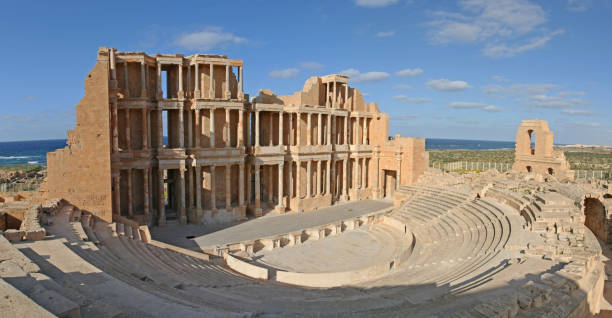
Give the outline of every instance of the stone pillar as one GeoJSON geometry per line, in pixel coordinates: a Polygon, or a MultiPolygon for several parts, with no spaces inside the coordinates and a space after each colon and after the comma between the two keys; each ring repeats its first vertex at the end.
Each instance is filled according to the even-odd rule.
{"type": "Polygon", "coordinates": [[[366,117],[364,117],[364,128],[363,139],[363,143],[364,145],[368,145],[369,144],[368,131],[368,118],[366,117]]]}
{"type": "Polygon", "coordinates": [[[185,224],[186,222],[186,214],[185,193],[185,169],[182,165],[179,169],[179,185],[178,189],[179,195],[179,220],[180,224],[185,224]]]}
{"type": "Polygon", "coordinates": [[[379,146],[375,146],[374,151],[374,162],[375,166],[374,169],[375,173],[374,184],[375,194],[375,198],[378,199],[380,198],[380,184],[379,175],[380,157],[380,153],[379,146]]]}
{"type": "Polygon", "coordinates": [[[195,64],[195,68],[194,81],[195,85],[194,96],[196,98],[200,98],[201,96],[201,92],[200,85],[201,80],[199,72],[199,64],[196,58],[195,64]]]}
{"type": "Polygon", "coordinates": [[[296,115],[297,120],[296,123],[296,146],[301,146],[301,113],[298,112],[296,115]]]}
{"type": "Polygon", "coordinates": [[[225,99],[231,99],[231,94],[229,82],[230,76],[229,78],[230,66],[229,64],[226,64],[225,79],[225,94],[224,92],[225,99]]]}
{"type": "Polygon", "coordinates": [[[366,189],[367,187],[367,158],[363,158],[362,161],[362,165],[361,169],[362,174],[361,179],[361,188],[366,189]]]}
{"type": "Polygon", "coordinates": [[[210,111],[210,123],[209,128],[210,148],[215,148],[215,108],[211,108],[210,111]]]}
{"type": "Polygon", "coordinates": [[[209,97],[210,99],[214,99],[215,98],[214,83],[214,66],[211,62],[210,64],[209,71],[210,76],[209,87],[209,97]]]}
{"type": "Polygon", "coordinates": [[[242,109],[239,110],[239,115],[237,133],[237,147],[240,148],[244,146],[244,141],[243,120],[244,114],[242,109]]]}
{"type": "Polygon", "coordinates": [[[338,195],[337,194],[337,181],[338,179],[336,175],[336,159],[335,161],[334,156],[332,153],[332,157],[330,160],[330,174],[331,178],[329,180],[331,189],[330,187],[329,193],[332,194],[332,198],[336,196],[334,194],[338,195]]]}
{"type": "Polygon", "coordinates": [[[318,121],[317,138],[317,145],[321,145],[323,144],[322,139],[322,115],[320,112],[318,115],[318,121]]]}
{"type": "Polygon", "coordinates": [[[260,145],[259,138],[260,132],[259,134],[260,129],[259,128],[259,124],[260,112],[256,110],[255,113],[255,147],[259,147],[260,145]]]}
{"type": "Polygon", "coordinates": [[[201,198],[202,190],[202,173],[200,165],[196,165],[195,170],[195,175],[196,173],[195,180],[195,199],[196,207],[197,211],[200,211],[202,207],[202,202],[201,198]]]}
{"type": "Polygon", "coordinates": [[[326,84],[325,101],[325,105],[328,109],[331,106],[329,98],[330,99],[329,95],[330,91],[330,82],[327,82],[326,84]]]}
{"type": "Polygon", "coordinates": [[[191,83],[190,85],[191,79],[191,66],[192,65],[188,64],[187,75],[187,80],[186,87],[187,85],[186,91],[189,92],[187,95],[191,92],[191,83]]]}
{"type": "Polygon", "coordinates": [[[231,208],[231,165],[227,164],[225,167],[225,191],[226,207],[226,211],[230,212],[231,208]]]}
{"type": "Polygon", "coordinates": [[[194,193],[193,188],[194,190],[194,170],[192,166],[188,165],[186,168],[187,176],[187,182],[188,186],[186,192],[187,192],[188,202],[188,206],[189,208],[193,208],[195,204],[195,200],[194,193]]]}
{"type": "Polygon", "coordinates": [[[130,96],[129,86],[128,77],[128,63],[126,60],[124,63],[124,92],[125,98],[129,98],[130,96]]]}
{"type": "Polygon", "coordinates": [[[132,169],[127,169],[127,189],[128,195],[127,199],[128,209],[128,216],[129,218],[133,218],[133,203],[132,174],[132,169]]]}
{"type": "Polygon", "coordinates": [[[116,100],[111,103],[112,113],[112,125],[113,147],[113,152],[115,153],[119,152],[119,141],[118,136],[119,138],[118,125],[118,115],[117,104],[116,100]]]}
{"type": "Polygon", "coordinates": [[[294,180],[293,175],[293,161],[289,161],[288,178],[288,187],[289,185],[288,194],[288,199],[290,200],[293,196],[294,192],[293,191],[293,184],[294,180]]]}
{"type": "Polygon", "coordinates": [[[256,216],[260,216],[261,214],[261,193],[260,164],[255,162],[255,200],[254,198],[255,212],[256,216]]]}
{"type": "Polygon", "coordinates": [[[179,143],[179,148],[184,148],[184,111],[182,107],[178,109],[178,125],[179,143]]]}
{"type": "Polygon", "coordinates": [[[238,90],[238,99],[242,100],[244,98],[243,83],[243,66],[239,66],[238,69],[239,73],[238,90]]]}
{"type": "Polygon", "coordinates": [[[146,98],[147,96],[146,83],[145,68],[146,66],[144,61],[142,61],[141,64],[141,90],[140,97],[142,98],[146,98]]]}
{"type": "Polygon", "coordinates": [[[163,120],[162,118],[163,112],[160,108],[158,111],[157,109],[157,127],[158,125],[157,134],[157,148],[160,149],[163,147],[163,120]]]}
{"type": "Polygon", "coordinates": [[[280,111],[279,114],[279,146],[281,146],[284,144],[283,137],[284,133],[283,117],[283,111],[280,111]]]}
{"type": "Polygon", "coordinates": [[[331,173],[330,169],[331,165],[331,160],[327,160],[326,163],[326,174],[325,181],[326,189],[325,194],[329,195],[331,192],[331,173]]]}
{"type": "Polygon", "coordinates": [[[311,182],[312,176],[311,172],[312,172],[311,168],[312,164],[312,160],[308,160],[307,163],[307,173],[307,192],[306,197],[309,198],[312,196],[312,186],[311,182]]]}
{"type": "Polygon", "coordinates": [[[165,198],[164,173],[164,169],[160,168],[158,170],[158,212],[158,223],[160,226],[166,224],[165,207],[165,198]]]}
{"type": "Polygon", "coordinates": [[[289,135],[288,136],[288,141],[287,141],[289,146],[293,146],[294,145],[293,128],[293,113],[288,113],[289,118],[288,127],[289,127],[288,130],[289,135]]]}
{"type": "Polygon", "coordinates": [[[200,109],[195,109],[195,129],[194,133],[195,137],[195,143],[194,148],[199,148],[201,144],[200,142],[201,130],[201,120],[200,109]]]}
{"type": "Polygon", "coordinates": [[[215,174],[216,166],[211,164],[210,168],[211,188],[211,197],[210,195],[211,203],[211,211],[216,211],[216,181],[215,174]]]}
{"type": "Polygon", "coordinates": [[[337,83],[338,82],[334,81],[333,90],[333,108],[337,108],[337,83]]]}
{"type": "Polygon", "coordinates": [[[126,135],[126,149],[124,150],[131,151],[131,132],[130,123],[131,125],[130,118],[130,109],[128,108],[126,109],[125,110],[125,121],[126,127],[125,131],[126,135]]]}
{"type": "Polygon", "coordinates": [[[400,147],[397,151],[396,155],[397,163],[397,173],[396,188],[398,191],[401,185],[401,170],[402,156],[402,152],[400,147]]]}
{"type": "Polygon", "coordinates": [[[345,85],[345,92],[344,105],[344,109],[348,109],[348,99],[349,95],[348,97],[349,87],[347,82],[345,85]]]}
{"type": "Polygon", "coordinates": [[[295,195],[297,199],[300,199],[301,197],[301,182],[302,178],[301,167],[301,162],[299,159],[296,163],[296,193],[295,195]]]}
{"type": "Polygon", "coordinates": [[[343,182],[342,191],[342,199],[346,201],[348,198],[348,194],[347,196],[348,190],[347,192],[348,185],[347,174],[348,166],[348,162],[349,158],[348,157],[343,160],[343,171],[342,184],[343,182]]]}
{"type": "Polygon", "coordinates": [[[186,138],[187,136],[186,144],[186,148],[192,148],[193,146],[193,131],[191,115],[192,113],[190,107],[186,112],[187,117],[186,121],[187,125],[186,129],[187,131],[186,138]]]}
{"type": "Polygon", "coordinates": [[[185,96],[183,86],[183,66],[184,65],[180,64],[178,66],[178,90],[177,95],[178,99],[182,100],[185,96]]]}
{"type": "Polygon", "coordinates": [[[273,182],[274,184],[273,171],[273,167],[270,165],[268,165],[266,171],[267,169],[268,175],[268,201],[269,203],[273,203],[274,197],[274,187],[273,182]]]}
{"type": "Polygon", "coordinates": [[[247,204],[250,204],[251,202],[252,185],[251,184],[251,163],[248,158],[246,164],[246,181],[245,179],[246,185],[246,200],[247,204]]]}
{"type": "Polygon", "coordinates": [[[307,113],[307,145],[310,146],[312,145],[312,133],[311,116],[312,118],[311,113],[307,113]]]}
{"type": "Polygon", "coordinates": [[[146,117],[145,122],[146,120],[147,134],[147,145],[149,148],[153,148],[152,138],[151,112],[149,109],[146,113],[146,117]]]}
{"type": "Polygon", "coordinates": [[[244,172],[245,165],[244,167],[244,162],[241,161],[239,165],[239,196],[238,198],[240,207],[244,206],[244,187],[245,189],[244,183],[245,179],[244,172]]]}
{"type": "Polygon", "coordinates": [[[162,71],[161,68],[161,64],[158,60],[156,64],[157,68],[157,86],[156,95],[158,100],[161,100],[163,97],[162,85],[161,76],[162,71]]]}
{"type": "Polygon", "coordinates": [[[356,118],[355,125],[355,140],[354,144],[358,145],[362,143],[362,136],[361,138],[362,132],[361,121],[361,117],[357,116],[356,118]]]}
{"type": "Polygon", "coordinates": [[[278,165],[278,203],[277,210],[284,212],[285,208],[283,203],[284,191],[284,163],[282,163],[278,165]]]}
{"type": "Polygon", "coordinates": [[[113,175],[112,179],[113,185],[113,189],[114,191],[112,192],[113,198],[113,213],[116,214],[120,215],[121,214],[120,205],[120,170],[117,170],[117,175],[113,175]]]}
{"type": "Polygon", "coordinates": [[[272,146],[273,146],[273,127],[273,112],[269,112],[269,144],[267,145],[272,146]]]}
{"type": "Polygon", "coordinates": [[[327,115],[327,122],[326,129],[327,133],[326,142],[327,145],[331,145],[332,144],[331,139],[332,118],[332,114],[331,113],[327,115]]]}
{"type": "Polygon", "coordinates": [[[231,138],[230,119],[230,110],[231,109],[227,108],[225,110],[225,127],[226,141],[225,145],[227,149],[228,148],[231,146],[231,138]]]}
{"type": "Polygon", "coordinates": [[[321,195],[323,191],[322,186],[322,171],[321,167],[322,165],[321,160],[318,160],[317,163],[317,178],[316,191],[316,195],[321,195]]]}
{"type": "Polygon", "coordinates": [[[116,89],[116,66],[115,49],[110,49],[110,68],[111,80],[114,81],[113,86],[110,88],[112,89],[116,89]]]}
{"type": "Polygon", "coordinates": [[[350,118],[347,113],[347,117],[346,115],[343,120],[344,120],[344,127],[343,132],[344,144],[348,145],[348,122],[350,118]]]}
{"type": "Polygon", "coordinates": [[[147,151],[148,147],[148,130],[147,113],[147,109],[143,107],[142,112],[142,149],[147,151]]]}
{"type": "Polygon", "coordinates": [[[353,179],[352,181],[353,189],[358,189],[359,167],[358,169],[358,158],[355,158],[353,162],[353,179]]]}

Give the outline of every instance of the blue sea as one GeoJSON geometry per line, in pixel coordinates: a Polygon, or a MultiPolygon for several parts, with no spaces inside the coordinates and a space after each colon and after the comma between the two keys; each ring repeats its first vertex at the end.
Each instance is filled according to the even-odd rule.
{"type": "MultiPolygon", "coordinates": [[[[56,140],[21,141],[13,142],[0,142],[0,165],[25,164],[37,164],[46,165],[46,153],[63,147],[67,144],[65,139],[58,139],[56,140]]],[[[427,138],[426,143],[426,149],[469,149],[476,150],[499,149],[514,148],[515,145],[514,141],[495,141],[473,140],[443,139],[427,138]]]]}

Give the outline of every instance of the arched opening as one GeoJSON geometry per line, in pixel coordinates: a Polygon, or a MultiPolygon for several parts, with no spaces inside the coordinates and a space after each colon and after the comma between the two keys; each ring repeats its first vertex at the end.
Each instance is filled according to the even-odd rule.
{"type": "Polygon", "coordinates": [[[535,155],[535,143],[536,137],[535,139],[535,134],[534,130],[530,130],[532,129],[528,130],[529,140],[530,149],[530,153],[531,155],[535,155]]]}
{"type": "Polygon", "coordinates": [[[531,166],[526,166],[526,169],[529,174],[530,172],[531,174],[532,170],[531,166]]]}
{"type": "Polygon", "coordinates": [[[597,237],[607,243],[605,208],[601,201],[595,198],[586,198],[583,202],[583,208],[585,215],[585,224],[597,237]]]}
{"type": "Polygon", "coordinates": [[[554,175],[554,171],[553,168],[548,168],[548,174],[550,175],[554,175]]]}

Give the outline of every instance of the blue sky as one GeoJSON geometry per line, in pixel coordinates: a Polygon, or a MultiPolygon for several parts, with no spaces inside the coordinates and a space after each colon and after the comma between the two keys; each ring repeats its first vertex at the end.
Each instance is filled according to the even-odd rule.
{"type": "Polygon", "coordinates": [[[351,86],[359,88],[370,102],[377,102],[381,110],[391,115],[391,134],[420,137],[501,140],[512,140],[521,119],[546,119],[555,132],[556,142],[612,145],[611,103],[612,99],[612,5],[611,0],[567,0],[547,1],[507,0],[455,0],[451,1],[393,0],[296,1],[205,1],[169,6],[168,2],[106,1],[5,1],[0,4],[0,34],[5,44],[0,52],[2,99],[0,103],[0,141],[63,138],[74,125],[74,108],[83,94],[83,79],[95,63],[97,47],[110,46],[122,51],[144,51],[148,53],[214,53],[245,60],[245,91],[254,97],[262,88],[269,88],[278,94],[290,94],[301,89],[309,76],[341,72],[351,76],[351,86]]]}

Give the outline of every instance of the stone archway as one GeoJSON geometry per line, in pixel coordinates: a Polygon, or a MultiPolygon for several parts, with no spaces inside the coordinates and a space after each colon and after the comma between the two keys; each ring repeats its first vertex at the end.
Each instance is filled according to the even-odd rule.
{"type": "Polygon", "coordinates": [[[582,209],[585,216],[585,226],[589,228],[598,238],[607,243],[611,240],[608,239],[608,231],[609,223],[608,225],[607,215],[605,207],[600,199],[595,197],[585,197],[582,202],[582,209]]]}

